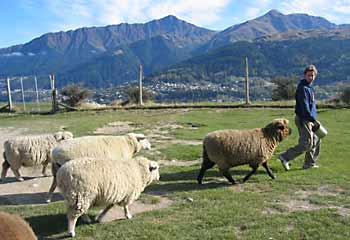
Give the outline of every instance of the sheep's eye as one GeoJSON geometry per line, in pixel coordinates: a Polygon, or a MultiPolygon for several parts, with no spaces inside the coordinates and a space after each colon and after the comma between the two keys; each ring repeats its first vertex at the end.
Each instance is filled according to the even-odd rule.
{"type": "Polygon", "coordinates": [[[153,171],[157,169],[157,167],[152,166],[148,168],[150,169],[148,170],[153,171]]]}

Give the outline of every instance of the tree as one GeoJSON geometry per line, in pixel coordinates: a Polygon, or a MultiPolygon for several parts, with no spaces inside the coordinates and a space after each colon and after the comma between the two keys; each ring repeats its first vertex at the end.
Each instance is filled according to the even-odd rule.
{"type": "MultiPolygon", "coordinates": [[[[127,103],[132,104],[138,104],[139,102],[139,87],[129,87],[125,89],[124,94],[126,98],[127,103]]],[[[142,94],[143,98],[142,98],[145,103],[150,101],[154,99],[154,93],[146,88],[143,88],[142,94]]]]}
{"type": "Polygon", "coordinates": [[[72,107],[76,107],[77,106],[84,100],[92,95],[92,92],[89,90],[78,85],[72,84],[73,85],[68,85],[61,90],[61,92],[60,92],[63,97],[63,99],[62,101],[66,104],[72,107]]]}
{"type": "Polygon", "coordinates": [[[348,86],[344,88],[341,93],[340,97],[341,101],[347,104],[350,104],[350,86],[348,86]]]}
{"type": "Polygon", "coordinates": [[[298,79],[296,76],[288,77],[278,76],[274,78],[273,77],[272,81],[276,86],[272,91],[272,99],[273,101],[286,100],[290,100],[294,98],[295,97],[296,85],[298,79]]]}

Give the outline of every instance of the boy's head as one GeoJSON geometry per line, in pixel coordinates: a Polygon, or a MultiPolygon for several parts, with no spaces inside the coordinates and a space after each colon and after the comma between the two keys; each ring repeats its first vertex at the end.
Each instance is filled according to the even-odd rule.
{"type": "Polygon", "coordinates": [[[314,65],[310,65],[306,67],[304,71],[304,75],[307,82],[310,83],[315,79],[317,74],[317,70],[315,66],[314,65]]]}

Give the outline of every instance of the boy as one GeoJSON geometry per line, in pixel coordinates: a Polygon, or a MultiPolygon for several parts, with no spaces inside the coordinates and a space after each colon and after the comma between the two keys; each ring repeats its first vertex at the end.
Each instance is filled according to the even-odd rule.
{"type": "Polygon", "coordinates": [[[313,87],[311,85],[315,79],[317,74],[317,70],[314,65],[310,65],[305,68],[304,73],[304,79],[300,80],[299,84],[298,84],[295,97],[296,101],[295,110],[296,115],[295,118],[295,123],[298,129],[299,136],[299,140],[297,145],[280,154],[279,158],[283,166],[287,171],[290,169],[289,162],[305,152],[305,159],[303,169],[316,168],[320,167],[316,163],[320,150],[320,140],[312,130],[313,127],[319,127],[319,123],[316,119],[317,117],[316,106],[313,87]]]}

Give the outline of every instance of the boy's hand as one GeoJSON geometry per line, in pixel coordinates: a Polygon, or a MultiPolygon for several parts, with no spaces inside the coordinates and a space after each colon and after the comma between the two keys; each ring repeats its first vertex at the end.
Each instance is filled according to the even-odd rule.
{"type": "Polygon", "coordinates": [[[313,125],[312,130],[314,132],[318,130],[320,126],[320,122],[316,120],[313,125]]]}

